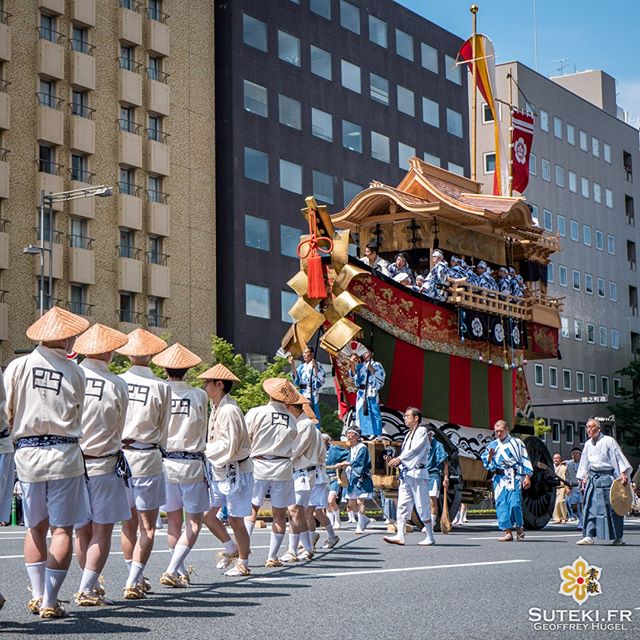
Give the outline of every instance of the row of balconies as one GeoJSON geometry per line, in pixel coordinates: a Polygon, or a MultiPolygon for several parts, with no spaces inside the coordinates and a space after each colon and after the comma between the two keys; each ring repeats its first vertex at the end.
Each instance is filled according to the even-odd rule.
{"type": "MultiPolygon", "coordinates": [[[[81,24],[85,26],[92,27],[96,25],[96,17],[95,0],[71,0],[71,13],[70,17],[73,22],[81,24]]],[[[65,0],[38,0],[38,8],[43,9],[49,14],[63,15],[65,10],[65,0]]]]}

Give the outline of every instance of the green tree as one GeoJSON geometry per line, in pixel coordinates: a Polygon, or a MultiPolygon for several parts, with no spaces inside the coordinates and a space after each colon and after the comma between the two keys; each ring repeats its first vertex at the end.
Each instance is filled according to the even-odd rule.
{"type": "MultiPolygon", "coordinates": [[[[620,386],[619,391],[620,400],[617,404],[607,406],[611,413],[615,414],[617,430],[624,442],[625,452],[635,456],[640,455],[640,359],[634,359],[625,367],[617,372],[629,380],[629,387],[620,386]]],[[[640,356],[640,351],[636,352],[640,356]]]]}
{"type": "Polygon", "coordinates": [[[544,418],[534,418],[533,422],[534,430],[534,435],[539,438],[543,438],[545,434],[551,431],[551,426],[546,424],[544,418]]]}

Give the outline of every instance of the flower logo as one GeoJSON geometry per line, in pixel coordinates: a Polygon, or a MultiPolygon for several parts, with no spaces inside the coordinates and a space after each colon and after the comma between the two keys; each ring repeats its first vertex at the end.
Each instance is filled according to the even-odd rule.
{"type": "Polygon", "coordinates": [[[559,594],[572,597],[577,604],[581,605],[590,597],[602,594],[601,586],[599,581],[602,572],[602,568],[591,565],[580,556],[571,565],[567,565],[559,569],[562,580],[560,587],[559,594]]]}
{"type": "Polygon", "coordinates": [[[522,137],[515,141],[514,147],[515,153],[515,158],[519,163],[523,164],[526,162],[527,150],[527,146],[522,137]]]}
{"type": "Polygon", "coordinates": [[[480,337],[483,333],[483,329],[482,324],[479,318],[475,317],[472,322],[472,332],[475,337],[480,337]]]}

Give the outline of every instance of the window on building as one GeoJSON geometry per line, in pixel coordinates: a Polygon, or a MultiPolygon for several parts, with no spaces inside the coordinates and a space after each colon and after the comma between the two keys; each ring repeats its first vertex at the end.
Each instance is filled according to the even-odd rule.
{"type": "Polygon", "coordinates": [[[355,123],[346,120],[342,120],[342,143],[345,148],[358,153],[362,153],[362,127],[355,123]]]}
{"type": "Polygon", "coordinates": [[[41,172],[56,175],[58,171],[58,166],[55,160],[56,156],[55,153],[55,149],[51,146],[43,144],[40,144],[38,148],[39,149],[38,164],[38,171],[41,172]]]}
{"type": "Polygon", "coordinates": [[[400,56],[410,61],[414,62],[414,54],[413,37],[402,30],[396,28],[395,32],[396,40],[396,53],[400,56]]]}
{"type": "Polygon", "coordinates": [[[398,164],[401,169],[409,170],[409,161],[416,153],[415,148],[402,142],[398,142],[398,164]]]}
{"type": "Polygon", "coordinates": [[[579,145],[581,150],[587,152],[588,150],[588,137],[586,132],[580,129],[579,134],[579,145]]]}
{"type": "Polygon", "coordinates": [[[149,140],[160,142],[166,142],[166,137],[163,133],[163,121],[162,117],[156,115],[150,114],[148,117],[148,122],[147,135],[149,140]]]}
{"type": "Polygon", "coordinates": [[[570,224],[570,237],[572,241],[574,241],[578,242],[579,240],[579,225],[577,221],[571,219],[570,224]]]}
{"type": "Polygon", "coordinates": [[[585,292],[588,294],[592,295],[593,293],[593,276],[590,274],[585,273],[585,292]]]}
{"type": "Polygon", "coordinates": [[[613,209],[614,205],[613,204],[613,193],[611,189],[605,188],[605,206],[608,208],[613,209]]]}
{"type": "Polygon", "coordinates": [[[553,215],[551,211],[544,209],[543,212],[543,228],[548,231],[553,232],[553,215]]]}
{"type": "Polygon", "coordinates": [[[447,170],[455,174],[462,176],[464,176],[464,168],[463,166],[453,162],[449,161],[448,160],[447,166],[447,170]]]}
{"type": "Polygon", "coordinates": [[[279,160],[280,173],[280,187],[285,190],[295,193],[302,194],[302,166],[298,164],[282,159],[279,160]]]}
{"type": "Polygon", "coordinates": [[[49,15],[41,12],[40,17],[39,38],[45,40],[52,42],[58,42],[58,34],[56,31],[57,22],[55,16],[49,15]]]}
{"type": "Polygon", "coordinates": [[[343,206],[345,207],[363,190],[363,186],[357,183],[352,182],[347,180],[343,180],[343,206]]]}
{"type": "Polygon", "coordinates": [[[245,286],[245,311],[246,315],[265,319],[270,319],[270,292],[267,287],[246,283],[245,286]]]}
{"type": "Polygon", "coordinates": [[[617,283],[612,281],[609,281],[609,297],[611,301],[616,302],[617,302],[617,283]]]}
{"type": "Polygon", "coordinates": [[[461,67],[456,65],[456,60],[448,55],[445,55],[445,61],[444,59],[445,69],[445,75],[446,79],[456,84],[461,85],[462,81],[461,72],[461,67]]]}
{"type": "Polygon", "coordinates": [[[151,21],[152,20],[162,22],[166,21],[166,15],[162,11],[162,0],[149,0],[147,8],[147,15],[151,21]]]}
{"type": "Polygon", "coordinates": [[[585,177],[581,177],[581,193],[582,197],[587,198],[591,197],[590,196],[590,187],[589,180],[585,177]]]}
{"type": "Polygon", "coordinates": [[[576,371],[576,391],[579,392],[584,392],[584,373],[581,371],[576,371]]]}
{"type": "Polygon", "coordinates": [[[547,281],[552,284],[555,282],[554,271],[554,264],[550,261],[547,266],[547,281]]]}
{"type": "Polygon", "coordinates": [[[334,204],[334,176],[317,170],[313,170],[312,173],[313,195],[316,199],[324,203],[330,204],[334,204]]]}
{"type": "Polygon", "coordinates": [[[529,204],[533,224],[539,227],[540,226],[539,219],[539,214],[537,205],[529,204]]]}
{"type": "Polygon", "coordinates": [[[550,421],[552,441],[555,442],[560,442],[561,432],[561,424],[559,420],[552,420],[550,421]]]}
{"type": "Polygon", "coordinates": [[[463,138],[463,121],[462,114],[454,110],[447,107],[446,111],[447,125],[447,132],[458,137],[463,138]]]}
{"type": "Polygon", "coordinates": [[[74,90],[72,92],[72,98],[71,111],[73,115],[85,118],[90,118],[92,111],[89,107],[89,91],[74,90]]]}
{"type": "Polygon", "coordinates": [[[135,237],[135,231],[125,228],[119,228],[119,256],[126,258],[133,258],[136,256],[135,237]]]}
{"type": "Polygon", "coordinates": [[[158,236],[148,235],[148,250],[147,254],[148,262],[152,264],[164,264],[166,257],[163,252],[163,239],[158,236]]]}
{"type": "Polygon", "coordinates": [[[587,323],[586,328],[587,342],[590,344],[595,344],[595,325],[592,323],[587,323]]]}
{"type": "Polygon", "coordinates": [[[536,156],[534,153],[530,153],[529,170],[530,174],[534,176],[537,175],[537,169],[536,156]]]}
{"type": "Polygon", "coordinates": [[[559,139],[563,139],[563,124],[561,119],[555,116],[553,118],[554,132],[554,136],[559,139]]]}
{"type": "Polygon", "coordinates": [[[359,94],[361,93],[361,78],[360,67],[343,59],[341,62],[341,83],[343,87],[359,94]]]}
{"type": "Polygon", "coordinates": [[[135,294],[126,292],[120,292],[120,299],[119,318],[120,322],[126,322],[131,323],[135,322],[135,294]]]}
{"type": "Polygon", "coordinates": [[[568,173],[569,181],[568,179],[569,185],[569,190],[574,193],[577,193],[577,176],[575,172],[569,171],[568,173]]]}
{"type": "Polygon", "coordinates": [[[130,106],[120,106],[120,117],[118,123],[120,131],[125,131],[129,133],[136,133],[137,129],[137,125],[135,121],[135,108],[130,106]]]}
{"type": "Polygon", "coordinates": [[[384,105],[389,106],[389,84],[388,80],[371,72],[370,75],[370,95],[371,99],[384,105]]]}
{"type": "Polygon", "coordinates": [[[387,23],[373,15],[369,14],[368,22],[369,24],[369,40],[382,47],[387,48],[388,44],[387,27],[387,23]]]}
{"type": "Polygon", "coordinates": [[[53,108],[56,108],[58,104],[58,100],[56,96],[56,86],[54,81],[50,80],[40,79],[39,82],[38,103],[42,106],[53,108]]]}
{"type": "Polygon", "coordinates": [[[295,66],[300,67],[300,39],[282,30],[278,30],[278,58],[283,61],[295,66]]]}
{"type": "Polygon", "coordinates": [[[608,234],[607,237],[607,252],[612,255],[615,255],[616,250],[615,249],[615,236],[608,234]]]}
{"type": "Polygon", "coordinates": [[[147,300],[147,317],[146,315],[147,322],[150,327],[160,327],[167,321],[163,316],[163,302],[160,298],[149,296],[147,300]]]}
{"type": "Polygon", "coordinates": [[[567,142],[571,145],[575,146],[575,130],[574,126],[568,123],[567,123],[566,127],[567,133],[567,142]]]}
{"type": "Polygon", "coordinates": [[[556,186],[564,188],[565,184],[564,174],[564,170],[562,166],[555,164],[555,180],[556,186]]]}
{"type": "Polygon", "coordinates": [[[268,155],[261,151],[248,147],[244,147],[244,174],[246,178],[267,184],[269,183],[269,178],[268,155]]]}
{"type": "Polygon", "coordinates": [[[243,82],[244,96],[244,110],[262,117],[268,117],[268,97],[266,87],[253,83],[245,79],[243,82]]]}
{"type": "Polygon", "coordinates": [[[269,225],[269,221],[265,219],[249,215],[244,215],[245,227],[245,246],[265,251],[270,251],[269,225]]]}
{"type": "Polygon", "coordinates": [[[559,285],[565,287],[567,286],[567,267],[563,265],[559,265],[558,271],[559,285]]]}
{"type": "Polygon", "coordinates": [[[621,397],[621,383],[620,379],[616,378],[613,378],[613,394],[615,398],[621,397]]]}
{"type": "Polygon", "coordinates": [[[439,157],[435,155],[425,151],[423,154],[423,160],[426,162],[435,166],[441,166],[441,161],[439,157]]]}
{"type": "Polygon", "coordinates": [[[147,77],[151,80],[162,82],[166,82],[166,75],[163,71],[163,66],[162,59],[159,57],[149,56],[148,61],[147,73],[147,77]]]}
{"type": "Polygon", "coordinates": [[[331,0],[310,0],[309,7],[311,11],[327,19],[327,20],[331,20],[331,0]]]}
{"type": "Polygon", "coordinates": [[[593,245],[592,244],[592,230],[590,226],[588,225],[583,225],[583,241],[584,245],[589,246],[593,245]]]}
{"type": "Polygon", "coordinates": [[[569,391],[572,389],[572,371],[569,369],[564,368],[566,369],[563,369],[563,389],[569,391]]]}
{"type": "Polygon", "coordinates": [[[580,290],[581,286],[581,275],[579,271],[577,270],[572,270],[572,285],[574,290],[580,290]]]}
{"type": "Polygon", "coordinates": [[[69,287],[69,310],[73,313],[81,315],[88,315],[89,311],[89,307],[87,304],[87,294],[88,286],[81,284],[71,283],[69,287]]]}
{"type": "Polygon", "coordinates": [[[561,337],[565,338],[569,338],[569,320],[567,317],[561,316],[561,337]]]}
{"type": "Polygon", "coordinates": [[[628,294],[629,306],[631,315],[638,316],[638,290],[636,286],[629,285],[628,290],[628,294]]]}
{"type": "Polygon", "coordinates": [[[609,346],[608,345],[608,332],[607,327],[601,326],[599,328],[599,342],[600,346],[605,347],[609,346]]]}
{"type": "Polygon", "coordinates": [[[483,124],[492,123],[494,120],[493,113],[490,107],[487,103],[482,103],[482,120],[483,124]]]}
{"type": "Polygon", "coordinates": [[[90,180],[90,174],[88,170],[88,160],[87,156],[79,154],[72,154],[71,159],[71,179],[77,181],[88,183],[90,180]]]}
{"type": "Polygon", "coordinates": [[[578,433],[579,443],[583,445],[586,440],[586,423],[578,423],[578,433]]]}
{"type": "Polygon", "coordinates": [[[599,183],[595,182],[593,184],[593,197],[594,201],[598,204],[602,204],[602,197],[601,186],[599,183]]]}
{"type": "Polygon", "coordinates": [[[601,157],[600,156],[600,142],[598,138],[594,137],[592,137],[592,155],[597,158],[601,157]]]}
{"type": "Polygon", "coordinates": [[[372,131],[371,134],[371,153],[372,157],[386,163],[390,163],[390,142],[388,137],[378,132],[372,131]]]}
{"type": "Polygon", "coordinates": [[[602,394],[608,396],[609,394],[609,378],[606,376],[601,376],[601,390],[602,394]]]}
{"type": "Polygon", "coordinates": [[[294,258],[298,258],[297,251],[298,244],[300,241],[300,237],[303,233],[301,229],[281,224],[280,227],[280,249],[282,255],[294,258]]]}
{"type": "Polygon", "coordinates": [[[483,165],[485,174],[490,174],[495,172],[496,154],[492,152],[493,153],[483,153],[483,165]]]}
{"type": "Polygon", "coordinates": [[[606,141],[603,145],[603,157],[604,161],[610,164],[611,164],[611,147],[606,141]]]}
{"type": "Polygon", "coordinates": [[[540,126],[542,130],[542,131],[549,132],[549,116],[548,112],[542,109],[541,108],[539,113],[540,117],[540,126]]]}
{"type": "Polygon", "coordinates": [[[70,247],[76,248],[89,249],[90,240],[88,237],[88,225],[87,220],[75,217],[70,217],[69,222],[70,229],[69,242],[70,247]]]}
{"type": "Polygon", "coordinates": [[[332,64],[331,53],[313,45],[310,45],[310,64],[312,73],[330,81],[332,80],[332,64]]]}
{"type": "Polygon", "coordinates": [[[166,197],[163,190],[163,178],[159,176],[155,175],[149,175],[147,179],[147,196],[150,202],[155,202],[157,203],[164,202],[166,197]]]}
{"type": "Polygon", "coordinates": [[[596,374],[589,373],[588,378],[588,392],[591,394],[596,394],[597,392],[597,378],[596,374]]]}
{"type": "Polygon", "coordinates": [[[333,133],[332,114],[325,112],[312,106],[311,112],[312,134],[314,136],[329,142],[333,142],[333,133]]]}
{"type": "Polygon", "coordinates": [[[602,298],[606,297],[605,296],[605,281],[603,278],[599,277],[597,279],[597,295],[602,298]]]}
{"type": "Polygon", "coordinates": [[[558,376],[557,367],[553,366],[549,366],[549,387],[552,388],[558,388],[558,376]]]}
{"type": "Polygon", "coordinates": [[[557,213],[556,220],[558,234],[562,237],[566,237],[566,221],[565,216],[558,214],[557,213]]]}
{"type": "Polygon", "coordinates": [[[603,251],[604,249],[604,235],[602,231],[596,229],[595,234],[595,246],[597,250],[603,251]]]}
{"type": "Polygon", "coordinates": [[[345,0],[340,0],[340,22],[341,26],[350,31],[359,35],[361,31],[360,26],[360,9],[356,6],[345,0]]]}
{"type": "Polygon", "coordinates": [[[414,92],[397,84],[397,104],[398,110],[412,117],[415,117],[415,103],[414,92]]]}
{"type": "Polygon", "coordinates": [[[543,158],[541,161],[542,179],[546,181],[550,182],[551,178],[550,171],[550,162],[546,159],[543,158]]]}
{"type": "Polygon", "coordinates": [[[71,46],[72,50],[86,54],[91,54],[91,47],[88,40],[88,29],[73,24],[72,31],[71,46]]]}
{"type": "Polygon", "coordinates": [[[421,61],[422,67],[431,71],[437,74],[439,69],[438,68],[438,54],[437,49],[427,44],[422,42],[421,45],[421,61]]]}
{"type": "Polygon", "coordinates": [[[566,442],[569,444],[573,444],[575,439],[575,424],[569,421],[565,421],[566,442]]]}
{"type": "Polygon", "coordinates": [[[575,340],[580,341],[584,340],[583,339],[583,329],[584,325],[582,320],[574,320],[574,332],[575,340]]]}
{"type": "Polygon", "coordinates": [[[544,386],[544,368],[542,364],[536,363],[534,366],[534,379],[535,385],[540,386],[544,386]]]}
{"type": "Polygon", "coordinates": [[[619,342],[619,331],[616,329],[611,329],[611,348],[615,350],[618,350],[620,345],[619,342]]]}
{"type": "Polygon", "coordinates": [[[423,96],[422,101],[423,121],[426,123],[435,127],[440,127],[439,118],[439,103],[423,96]]]}
{"type": "Polygon", "coordinates": [[[301,130],[302,123],[301,120],[301,104],[299,101],[279,93],[278,99],[279,117],[280,124],[299,130],[301,130]]]}
{"type": "Polygon", "coordinates": [[[132,196],[136,194],[135,175],[135,170],[132,168],[124,167],[120,167],[118,187],[120,193],[132,196]]]}
{"type": "Polygon", "coordinates": [[[289,311],[297,301],[298,297],[295,292],[287,291],[283,290],[281,293],[281,321],[287,323],[294,323],[294,319],[289,315],[289,311]]]}
{"type": "Polygon", "coordinates": [[[243,14],[243,43],[264,52],[268,52],[267,43],[267,24],[246,14],[243,14]]]}

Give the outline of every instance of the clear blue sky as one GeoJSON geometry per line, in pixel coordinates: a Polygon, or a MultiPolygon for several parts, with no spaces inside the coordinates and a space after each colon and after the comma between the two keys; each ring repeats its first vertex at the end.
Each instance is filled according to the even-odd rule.
{"type": "MultiPolygon", "coordinates": [[[[637,64],[640,35],[640,2],[636,0],[534,0],[478,0],[478,30],[493,40],[497,62],[517,60],[535,69],[533,14],[534,3],[536,8],[537,44],[537,71],[546,76],[560,75],[560,59],[566,59],[565,73],[600,68],[617,79],[618,105],[629,113],[631,123],[637,125],[640,118],[640,71],[637,64]]],[[[461,37],[467,38],[471,32],[470,0],[395,0],[401,4],[461,37]]]]}

